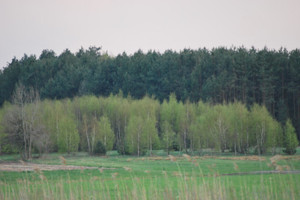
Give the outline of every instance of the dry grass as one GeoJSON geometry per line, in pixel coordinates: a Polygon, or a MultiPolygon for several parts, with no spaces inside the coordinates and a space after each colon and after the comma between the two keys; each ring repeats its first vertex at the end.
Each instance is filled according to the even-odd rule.
{"type": "Polygon", "coordinates": [[[118,176],[118,172],[113,173],[111,175],[113,179],[114,177],[114,179],[118,176]]]}
{"type": "Polygon", "coordinates": [[[239,156],[235,157],[215,157],[216,159],[227,160],[242,160],[246,161],[244,160],[251,161],[264,161],[265,159],[264,157],[256,156],[239,156]]]}
{"type": "Polygon", "coordinates": [[[94,176],[90,178],[90,181],[93,181],[100,180],[100,177],[94,176]]]}
{"type": "Polygon", "coordinates": [[[278,161],[282,160],[283,158],[284,157],[280,155],[276,155],[272,157],[271,156],[270,160],[272,164],[277,162],[278,161]]]}
{"type": "Polygon", "coordinates": [[[236,171],[240,170],[239,169],[238,165],[234,162],[233,163],[235,172],[236,171]]]}
{"type": "Polygon", "coordinates": [[[175,156],[169,155],[168,158],[169,156],[169,160],[173,161],[171,162],[176,162],[177,158],[175,156]]]}
{"type": "Polygon", "coordinates": [[[45,174],[40,174],[39,177],[42,181],[46,181],[48,179],[43,175],[45,174]]]}
{"type": "Polygon", "coordinates": [[[127,171],[132,171],[132,169],[128,167],[124,166],[123,168],[127,171]]]}
{"type": "Polygon", "coordinates": [[[59,156],[59,160],[60,159],[62,164],[65,165],[67,164],[66,160],[63,156],[59,156]]]}
{"type": "Polygon", "coordinates": [[[19,161],[22,165],[26,165],[26,162],[22,161],[24,160],[19,160],[19,161]]]}
{"type": "Polygon", "coordinates": [[[41,171],[45,171],[62,170],[74,170],[93,169],[99,169],[96,167],[87,167],[81,166],[63,165],[54,165],[36,164],[28,163],[25,165],[17,163],[9,163],[5,164],[1,164],[0,167],[0,171],[15,171],[19,172],[24,171],[36,171],[34,172],[41,171]]]}
{"type": "Polygon", "coordinates": [[[279,165],[277,162],[281,160],[298,160],[300,157],[300,156],[288,156],[276,155],[272,157],[271,156],[270,161],[272,163],[268,163],[268,166],[273,168],[277,171],[282,171],[287,170],[287,171],[291,170],[290,166],[286,165],[279,165]]]}
{"type": "Polygon", "coordinates": [[[178,177],[179,177],[183,175],[179,172],[176,171],[172,173],[172,175],[178,177]]]}
{"type": "Polygon", "coordinates": [[[300,160],[300,155],[276,155],[270,158],[271,163],[272,162],[277,162],[281,160],[300,160]]]}
{"type": "Polygon", "coordinates": [[[199,163],[194,159],[193,158],[192,162],[196,168],[197,167],[199,166],[199,163]]]}
{"type": "Polygon", "coordinates": [[[187,159],[185,160],[191,161],[191,156],[187,155],[188,154],[183,154],[183,157],[187,159]]]}
{"type": "Polygon", "coordinates": [[[283,171],[283,167],[279,165],[276,165],[275,170],[278,171],[283,171]]]}
{"type": "Polygon", "coordinates": [[[290,166],[286,165],[281,166],[286,170],[288,171],[291,170],[290,166]]]}
{"type": "Polygon", "coordinates": [[[156,156],[154,157],[149,157],[148,160],[158,161],[160,160],[164,160],[166,159],[160,156],[156,156]]]}
{"type": "Polygon", "coordinates": [[[100,168],[98,169],[100,173],[103,173],[104,169],[102,168],[100,168]]]}

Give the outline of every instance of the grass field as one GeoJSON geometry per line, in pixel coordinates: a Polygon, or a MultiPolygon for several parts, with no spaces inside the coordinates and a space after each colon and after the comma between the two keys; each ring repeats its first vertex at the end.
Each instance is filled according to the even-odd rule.
{"type": "MultiPolygon", "coordinates": [[[[79,153],[71,156],[58,154],[50,154],[41,159],[33,159],[32,163],[52,165],[68,165],[97,167],[97,169],[81,170],[63,170],[45,171],[36,167],[33,171],[21,172],[0,171],[0,199],[300,199],[300,156],[265,156],[261,157],[255,156],[176,156],[171,157],[165,156],[139,157],[119,156],[111,151],[108,157],[90,157],[83,153],[79,153]]],[[[18,162],[18,155],[13,156],[4,156],[0,157],[2,163],[18,162]]]]}

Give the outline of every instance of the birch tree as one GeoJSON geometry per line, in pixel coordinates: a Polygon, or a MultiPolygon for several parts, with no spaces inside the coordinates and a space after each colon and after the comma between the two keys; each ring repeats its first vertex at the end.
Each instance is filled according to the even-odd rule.
{"type": "Polygon", "coordinates": [[[4,117],[4,128],[12,145],[18,147],[21,154],[22,159],[26,160],[32,158],[32,152],[34,140],[35,140],[37,135],[40,135],[44,133],[44,128],[42,124],[37,122],[40,118],[39,111],[40,107],[39,94],[32,88],[25,88],[22,84],[17,85],[12,98],[13,104],[7,111],[4,117]]]}
{"type": "Polygon", "coordinates": [[[109,121],[108,117],[104,116],[102,116],[99,121],[98,124],[98,129],[95,141],[99,141],[100,140],[104,146],[106,150],[112,150],[115,138],[114,134],[112,130],[110,121],[109,121]]]}

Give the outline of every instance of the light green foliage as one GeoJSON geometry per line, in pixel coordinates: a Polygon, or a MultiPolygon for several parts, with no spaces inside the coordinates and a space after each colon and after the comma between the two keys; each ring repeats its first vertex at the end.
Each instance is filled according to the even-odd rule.
{"type": "Polygon", "coordinates": [[[249,144],[249,112],[246,107],[242,104],[238,102],[235,103],[227,105],[229,106],[228,113],[226,114],[229,121],[229,140],[231,141],[230,146],[230,147],[235,153],[239,152],[240,153],[246,153],[248,152],[249,144]]]}
{"type": "Polygon", "coordinates": [[[285,129],[284,134],[285,132],[284,145],[285,149],[284,152],[288,154],[294,154],[296,153],[296,149],[299,143],[297,137],[295,130],[295,129],[292,124],[290,120],[291,119],[287,120],[285,127],[285,129]]]}
{"type": "Polygon", "coordinates": [[[213,107],[214,119],[211,123],[213,123],[213,132],[215,135],[215,136],[219,142],[219,149],[223,152],[228,148],[230,140],[229,139],[228,130],[230,126],[229,124],[229,120],[228,116],[230,109],[225,105],[221,105],[221,104],[213,107]]]}
{"type": "Polygon", "coordinates": [[[188,101],[184,104],[181,103],[181,101],[178,105],[179,119],[180,131],[179,133],[180,137],[179,143],[182,148],[187,152],[188,150],[188,145],[189,141],[192,145],[193,143],[193,137],[191,137],[190,132],[190,127],[192,123],[195,119],[195,114],[196,106],[188,101]]]}
{"type": "Polygon", "coordinates": [[[72,112],[70,112],[70,104],[71,104],[70,100],[68,100],[64,102],[64,103],[62,111],[57,119],[57,132],[58,146],[58,150],[61,152],[69,152],[67,153],[73,152],[77,152],[78,150],[79,139],[79,135],[74,118],[75,118],[72,112]]]}
{"type": "Polygon", "coordinates": [[[251,140],[252,145],[256,145],[256,149],[258,154],[261,154],[266,152],[268,148],[272,148],[272,147],[276,146],[276,139],[274,143],[274,138],[277,138],[276,133],[279,134],[280,131],[275,131],[274,133],[274,127],[279,127],[278,122],[274,120],[270,114],[264,106],[260,106],[256,104],[252,107],[250,114],[250,120],[251,126],[250,130],[251,140]]]}
{"type": "MultiPolygon", "coordinates": [[[[251,108],[251,112],[241,103],[211,105],[200,101],[196,104],[187,101],[186,103],[178,102],[174,94],[170,95],[169,101],[165,101],[161,104],[156,100],[147,96],[140,100],[134,100],[129,97],[124,98],[120,95],[105,97],[99,97],[91,96],[77,97],[72,100],[57,100],[53,101],[45,100],[36,104],[24,105],[24,112],[28,113],[28,117],[36,120],[30,125],[40,131],[32,142],[33,146],[41,152],[56,151],[77,151],[79,143],[81,151],[86,151],[92,154],[97,141],[101,141],[109,151],[114,147],[121,154],[127,153],[141,155],[148,149],[151,155],[153,150],[162,147],[168,151],[173,150],[183,150],[191,153],[200,152],[204,149],[208,148],[219,151],[231,151],[236,153],[248,153],[251,148],[255,149],[258,154],[269,152],[276,153],[276,147],[282,146],[283,136],[279,123],[275,121],[263,106],[255,105],[251,108]]],[[[1,108],[2,116],[6,115],[7,110],[1,108]]]]}
{"type": "Polygon", "coordinates": [[[76,98],[73,100],[72,105],[76,118],[77,126],[79,132],[80,138],[80,145],[81,149],[85,150],[92,154],[96,143],[95,144],[95,140],[97,125],[98,117],[102,111],[101,110],[100,102],[98,98],[94,96],[83,96],[85,97],[76,98]]]}
{"type": "Polygon", "coordinates": [[[169,101],[164,100],[160,108],[160,123],[161,125],[165,123],[166,122],[169,124],[172,130],[175,134],[175,138],[174,143],[175,146],[179,146],[180,136],[179,138],[180,128],[180,106],[176,99],[176,98],[175,94],[171,94],[169,97],[169,101]]]}
{"type": "Polygon", "coordinates": [[[57,101],[53,101],[45,100],[41,103],[41,107],[42,113],[41,122],[45,127],[49,140],[49,151],[57,151],[58,149],[58,134],[59,129],[58,124],[59,119],[62,114],[61,112],[63,111],[63,106],[61,102],[56,100],[57,101]]]}
{"type": "Polygon", "coordinates": [[[125,134],[125,130],[128,123],[128,121],[130,117],[130,102],[129,104],[128,98],[122,98],[121,92],[118,96],[114,96],[110,95],[107,99],[102,99],[103,114],[107,116],[110,120],[111,125],[113,132],[114,130],[116,146],[119,152],[123,154],[125,153],[125,140],[124,142],[125,134]]]}
{"type": "Polygon", "coordinates": [[[172,128],[168,122],[166,120],[162,125],[162,141],[163,145],[162,147],[167,150],[167,154],[169,155],[169,152],[172,147],[173,143],[175,140],[175,133],[172,129],[172,128]]]}
{"type": "Polygon", "coordinates": [[[129,123],[126,129],[126,134],[125,138],[126,146],[126,151],[131,154],[135,154],[139,156],[140,156],[147,147],[147,139],[143,134],[144,120],[139,116],[131,116],[129,123]]]}
{"type": "Polygon", "coordinates": [[[179,117],[179,105],[176,99],[176,98],[175,94],[171,94],[169,97],[169,101],[164,101],[162,105],[161,106],[160,116],[161,122],[162,123],[165,121],[167,121],[171,126],[173,130],[176,134],[179,133],[180,128],[179,123],[180,118],[179,117]]]}
{"type": "Polygon", "coordinates": [[[207,128],[207,126],[205,126],[205,117],[203,114],[202,116],[198,116],[195,121],[191,124],[191,135],[190,137],[192,138],[191,143],[191,149],[192,151],[196,150],[201,151],[201,150],[204,146],[206,139],[207,141],[206,133],[208,133],[209,132],[207,128]]]}
{"type": "Polygon", "coordinates": [[[156,149],[159,147],[159,142],[158,133],[156,128],[156,124],[157,122],[155,117],[150,117],[149,115],[149,118],[148,118],[144,121],[143,134],[147,139],[148,149],[150,153],[150,155],[152,155],[152,151],[156,146],[155,150],[156,149]]]}
{"type": "Polygon", "coordinates": [[[160,108],[158,101],[155,100],[146,96],[146,97],[143,98],[141,102],[141,106],[143,109],[143,119],[144,119],[143,136],[144,134],[147,139],[148,149],[150,153],[150,155],[152,155],[152,151],[154,148],[154,147],[158,148],[159,147],[159,143],[158,132],[156,127],[157,123],[157,119],[159,115],[159,106],[160,108]]]}
{"type": "Polygon", "coordinates": [[[277,121],[273,119],[272,118],[271,124],[269,128],[270,133],[271,137],[269,141],[268,139],[268,146],[272,154],[276,154],[277,147],[282,147],[283,145],[284,140],[283,135],[283,130],[281,124],[277,121]]]}
{"type": "Polygon", "coordinates": [[[216,112],[215,111],[211,106],[203,104],[200,104],[199,109],[201,114],[197,116],[196,120],[192,123],[191,127],[191,131],[194,142],[193,141],[194,149],[197,149],[201,151],[202,148],[209,148],[218,149],[219,147],[219,140],[215,131],[216,112]]]}
{"type": "Polygon", "coordinates": [[[98,131],[95,142],[97,143],[97,141],[101,141],[104,146],[106,150],[112,150],[113,145],[115,138],[114,134],[111,128],[111,125],[109,120],[106,116],[102,116],[99,121],[98,124],[98,128],[97,133],[98,131]]]}
{"type": "Polygon", "coordinates": [[[62,130],[60,126],[64,123],[60,120],[64,120],[66,113],[67,115],[66,111],[68,112],[64,106],[63,102],[57,100],[53,101],[45,100],[42,104],[43,113],[42,118],[43,123],[45,126],[50,138],[52,145],[52,150],[57,151],[58,151],[58,146],[60,141],[58,140],[62,130]]]}
{"type": "Polygon", "coordinates": [[[159,103],[156,101],[148,97],[146,97],[141,100],[132,102],[130,108],[131,113],[128,125],[126,129],[126,134],[125,139],[128,153],[133,153],[138,155],[138,156],[144,153],[146,149],[149,149],[151,155],[153,147],[158,147],[159,145],[158,133],[156,127],[157,119],[159,108],[159,103]]]}

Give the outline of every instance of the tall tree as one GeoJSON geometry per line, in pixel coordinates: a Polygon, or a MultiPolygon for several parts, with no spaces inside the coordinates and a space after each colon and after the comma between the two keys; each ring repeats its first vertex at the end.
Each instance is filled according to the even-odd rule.
{"type": "Polygon", "coordinates": [[[145,136],[144,138],[143,131],[144,122],[143,119],[139,116],[131,116],[128,125],[126,129],[126,134],[125,138],[126,144],[126,148],[128,153],[135,154],[138,156],[142,155],[147,147],[147,141],[145,136]]]}
{"type": "Polygon", "coordinates": [[[262,154],[266,152],[269,147],[273,147],[274,145],[274,137],[275,137],[273,128],[274,126],[278,126],[278,122],[275,121],[267,110],[266,107],[255,104],[252,108],[250,114],[251,132],[251,136],[252,144],[256,144],[256,149],[258,154],[262,154]]]}
{"type": "Polygon", "coordinates": [[[171,125],[166,121],[164,123],[163,121],[162,128],[162,141],[163,145],[162,147],[167,150],[167,154],[169,155],[170,151],[172,148],[173,144],[175,140],[175,133],[172,129],[171,125]]]}
{"type": "Polygon", "coordinates": [[[40,123],[38,123],[40,118],[39,113],[40,106],[39,101],[39,96],[37,92],[31,88],[27,89],[22,85],[18,85],[13,95],[13,101],[14,103],[5,114],[4,119],[5,132],[7,133],[9,138],[12,145],[16,145],[18,147],[22,157],[22,159],[26,160],[32,158],[32,153],[33,145],[35,138],[39,135],[43,134],[44,130],[44,126],[40,123]]]}
{"type": "Polygon", "coordinates": [[[285,127],[284,134],[285,134],[284,141],[284,145],[285,149],[284,152],[288,154],[294,154],[296,153],[296,149],[299,143],[297,139],[295,130],[290,120],[287,120],[285,127]]]}
{"type": "Polygon", "coordinates": [[[112,150],[115,138],[114,134],[111,128],[111,125],[109,120],[106,116],[102,116],[104,117],[101,117],[98,123],[98,132],[99,132],[97,136],[98,136],[98,140],[100,140],[104,146],[106,150],[112,150]]]}
{"type": "Polygon", "coordinates": [[[63,113],[60,114],[56,125],[57,125],[58,143],[58,150],[61,152],[65,152],[69,153],[78,151],[79,139],[79,134],[76,126],[75,117],[73,113],[71,111],[71,103],[69,99],[64,102],[64,106],[63,113]]]}

